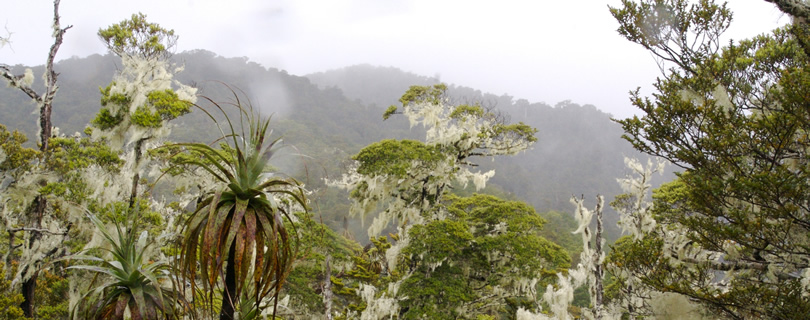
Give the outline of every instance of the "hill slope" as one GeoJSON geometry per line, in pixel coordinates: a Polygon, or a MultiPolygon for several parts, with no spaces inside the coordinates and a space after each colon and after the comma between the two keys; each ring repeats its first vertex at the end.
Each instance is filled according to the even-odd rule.
{"type": "MultiPolygon", "coordinates": [[[[608,202],[622,191],[615,179],[625,175],[624,156],[645,158],[620,137],[623,132],[620,126],[611,120],[611,115],[603,112],[592,105],[579,105],[570,101],[562,101],[553,106],[543,103],[532,103],[506,95],[498,96],[470,88],[451,86],[448,91],[451,100],[461,103],[477,103],[504,113],[513,122],[523,122],[538,129],[538,140],[533,149],[517,156],[499,159],[493,164],[481,165],[497,169],[492,183],[534,205],[538,213],[550,210],[572,212],[572,206],[569,201],[570,197],[583,195],[591,199],[598,194],[603,194],[608,202]]],[[[359,65],[306,76],[321,88],[339,88],[351,99],[385,105],[396,103],[400,95],[411,85],[427,85],[438,83],[438,79],[421,76],[390,67],[375,67],[367,65],[359,65]]],[[[615,229],[616,213],[609,208],[606,215],[610,238],[616,237],[619,231],[615,229]]]]}
{"type": "MultiPolygon", "coordinates": [[[[424,133],[420,128],[410,129],[405,119],[395,117],[384,122],[381,116],[385,107],[396,102],[409,86],[435,84],[439,80],[405,72],[391,67],[386,68],[363,65],[300,77],[272,68],[265,68],[244,58],[225,58],[208,51],[197,50],[174,55],[175,62],[186,67],[175,79],[199,88],[201,94],[218,101],[228,101],[233,94],[224,84],[241,91],[262,111],[274,114],[273,127],[293,148],[277,161],[276,165],[304,180],[320,200],[316,205],[326,223],[336,229],[343,228],[348,205],[345,194],[323,187],[322,178],[339,176],[347,159],[369,143],[388,138],[420,139],[424,133]]],[[[509,193],[535,206],[538,212],[553,210],[571,212],[570,196],[582,194],[591,197],[601,192],[609,200],[621,191],[614,179],[624,175],[623,157],[639,155],[620,139],[621,129],[610,120],[610,116],[589,105],[582,106],[566,101],[553,106],[484,93],[475,89],[451,86],[449,92],[452,99],[461,103],[478,103],[496,109],[514,122],[521,121],[539,129],[539,141],[532,150],[514,157],[481,164],[483,169],[494,168],[496,173],[491,190],[509,193]]],[[[99,109],[99,87],[107,85],[121,62],[109,54],[62,60],[56,66],[61,88],[54,103],[53,122],[65,133],[80,132],[99,109]]],[[[36,131],[36,115],[32,114],[33,105],[24,94],[3,86],[0,90],[0,123],[33,137],[36,131]]],[[[175,121],[171,139],[179,141],[213,141],[216,132],[202,112],[194,112],[175,121]]],[[[359,220],[349,220],[348,228],[361,240],[366,237],[359,220]]],[[[608,213],[608,220],[615,220],[615,214],[608,213]]],[[[34,73],[42,73],[42,67],[36,67],[34,73]]],[[[24,66],[15,66],[22,73],[24,66]]]]}

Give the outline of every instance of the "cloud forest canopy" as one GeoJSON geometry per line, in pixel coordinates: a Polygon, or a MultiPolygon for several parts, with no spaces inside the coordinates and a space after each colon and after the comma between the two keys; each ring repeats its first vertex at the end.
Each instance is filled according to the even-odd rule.
{"type": "MultiPolygon", "coordinates": [[[[753,39],[723,44],[718,39],[731,22],[731,12],[715,1],[627,0],[611,11],[619,23],[619,33],[653,53],[663,72],[650,98],[634,91],[631,102],[645,114],[610,125],[597,109],[565,101],[553,106],[436,83],[436,79],[400,74],[411,86],[361,78],[372,71],[352,73],[354,82],[339,84],[330,72],[305,78],[262,67],[243,58],[227,59],[205,51],[186,52],[177,60],[167,58],[177,36],[137,15],[98,34],[121,61],[111,56],[68,60],[38,68],[0,66],[9,88],[0,89],[0,145],[0,229],[10,237],[0,237],[1,269],[7,275],[0,283],[0,316],[48,319],[79,318],[88,313],[108,319],[203,318],[248,318],[275,314],[288,318],[494,318],[657,317],[683,309],[714,318],[798,319],[810,314],[810,169],[810,130],[807,5],[802,1],[769,1],[794,18],[794,24],[753,39]],[[620,180],[628,192],[611,203],[620,214],[619,226],[631,234],[617,241],[607,257],[591,247],[590,212],[577,200],[578,223],[567,213],[537,213],[530,204],[550,209],[570,195],[596,191],[622,173],[603,162],[625,152],[608,139],[618,139],[620,125],[633,148],[671,162],[682,171],[647,200],[654,166],[626,161],[637,177],[620,180]],[[320,168],[268,163],[279,140],[269,132],[272,125],[320,168]],[[194,111],[197,90],[214,96],[212,109],[236,104],[235,111],[218,116],[194,111]],[[239,107],[247,105],[242,97],[283,110],[276,123],[239,107]],[[344,218],[351,212],[374,216],[366,248],[353,240],[362,221],[344,218]],[[47,120],[51,101],[55,120],[83,133],[68,137],[50,125],[36,127],[33,121],[47,120]],[[531,147],[549,151],[524,162],[506,158],[491,165],[490,156],[528,153],[531,147]],[[228,87],[195,81],[215,78],[247,90],[227,101],[228,87]],[[341,175],[349,194],[328,186],[319,178],[341,175]],[[19,110],[32,98],[40,119],[25,119],[19,110]],[[39,136],[39,151],[11,126],[39,136]],[[186,61],[188,69],[175,77],[172,61],[186,61]],[[360,101],[386,105],[404,91],[397,105],[386,110],[360,101]],[[289,169],[297,177],[310,178],[306,186],[281,174],[289,169]],[[575,230],[582,233],[582,247],[564,236],[575,230]],[[37,74],[45,72],[47,89],[40,95],[37,74]],[[364,81],[376,82],[376,91],[363,96],[364,81]],[[191,142],[159,147],[168,137],[191,142]],[[211,127],[208,116],[225,125],[224,131],[211,127]],[[54,67],[64,74],[56,92],[54,67]],[[464,191],[466,184],[496,196],[464,191]],[[572,143],[579,153],[554,147],[572,143]],[[585,132],[577,141],[562,137],[585,132]],[[602,265],[613,276],[603,278],[602,265]],[[589,290],[573,291],[588,282],[589,290]]],[[[61,28],[55,15],[56,45],[67,28],[61,28]]]]}

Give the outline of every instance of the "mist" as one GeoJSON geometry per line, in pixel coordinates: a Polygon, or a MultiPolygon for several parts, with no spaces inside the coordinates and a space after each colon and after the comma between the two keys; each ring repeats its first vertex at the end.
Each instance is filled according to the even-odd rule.
{"type": "MultiPolygon", "coordinates": [[[[618,6],[619,0],[551,3],[539,3],[513,0],[494,3],[482,1],[389,1],[382,3],[367,0],[309,1],[166,1],[115,2],[92,0],[88,1],[64,1],[61,7],[62,23],[72,25],[56,60],[106,53],[94,33],[139,11],[180,35],[176,52],[204,49],[226,57],[244,57],[267,68],[279,69],[295,75],[303,75],[361,64],[388,66],[423,75],[441,75],[441,81],[538,102],[550,104],[569,99],[578,104],[591,104],[617,117],[629,117],[637,112],[629,105],[627,92],[640,86],[646,94],[659,71],[652,59],[642,48],[626,41],[615,32],[617,25],[608,12],[608,5],[618,6]]],[[[50,41],[49,23],[52,12],[49,1],[12,1],[0,14],[0,20],[11,35],[11,45],[0,52],[0,61],[10,64],[38,65],[43,63],[50,41]]],[[[735,22],[727,33],[728,37],[737,39],[754,36],[762,30],[775,28],[789,20],[765,1],[733,1],[729,5],[735,14],[735,22]]]]}

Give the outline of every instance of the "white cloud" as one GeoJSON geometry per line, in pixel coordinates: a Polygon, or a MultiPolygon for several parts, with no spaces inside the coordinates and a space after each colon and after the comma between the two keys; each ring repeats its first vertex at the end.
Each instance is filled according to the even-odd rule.
{"type": "MultiPolygon", "coordinates": [[[[303,74],[362,63],[392,66],[426,75],[441,74],[444,81],[472,87],[497,94],[508,93],[517,98],[554,103],[567,98],[579,103],[590,103],[621,117],[634,113],[627,101],[627,91],[651,83],[657,74],[655,63],[643,49],[626,41],[615,32],[617,24],[609,14],[607,4],[618,5],[621,1],[569,1],[555,2],[512,0],[497,1],[369,0],[277,0],[273,1],[241,0],[127,1],[87,0],[61,2],[62,23],[75,25],[66,35],[58,59],[105,52],[95,34],[98,29],[127,18],[134,13],[143,12],[153,21],[175,30],[180,36],[178,50],[206,49],[224,56],[245,56],[266,66],[286,69],[292,74],[303,74]]],[[[6,23],[13,34],[11,47],[0,48],[0,63],[43,64],[50,44],[51,1],[15,1],[0,11],[0,23],[6,23]]],[[[733,1],[730,6],[736,13],[730,32],[734,37],[749,37],[788,21],[773,6],[763,1],[733,1]]]]}

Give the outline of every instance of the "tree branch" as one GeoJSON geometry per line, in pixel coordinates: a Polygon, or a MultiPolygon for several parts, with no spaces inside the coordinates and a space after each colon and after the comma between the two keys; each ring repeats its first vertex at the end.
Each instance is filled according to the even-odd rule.
{"type": "Polygon", "coordinates": [[[772,3],[777,6],[779,10],[796,18],[803,18],[805,19],[810,18],[810,7],[804,1],[798,0],[764,0],[767,2],[772,3]]]}
{"type": "MultiPolygon", "coordinates": [[[[705,265],[715,270],[721,271],[748,270],[756,270],[762,272],[767,272],[769,266],[773,263],[762,261],[764,262],[742,261],[727,261],[705,260],[699,260],[692,258],[679,258],[675,255],[672,256],[683,262],[698,265],[705,265]]],[[[782,272],[774,272],[774,275],[781,280],[794,280],[800,277],[800,275],[794,275],[782,272]]]]}
{"type": "Polygon", "coordinates": [[[46,66],[45,82],[46,86],[45,95],[41,98],[40,113],[40,122],[41,130],[40,134],[41,144],[40,151],[46,151],[48,147],[48,140],[51,136],[51,115],[53,99],[58,89],[56,84],[58,75],[53,69],[53,62],[57,52],[63,41],[63,36],[66,31],[72,27],[72,24],[64,28],[60,27],[58,8],[60,0],[54,0],[54,18],[53,22],[54,36],[55,40],[50,49],[46,66]]]}
{"type": "Polygon", "coordinates": [[[27,227],[23,227],[19,228],[14,228],[6,230],[9,232],[14,232],[23,231],[32,232],[45,233],[53,235],[67,235],[68,233],[70,228],[68,226],[68,229],[62,232],[54,232],[48,229],[35,228],[27,227]]]}
{"type": "Polygon", "coordinates": [[[13,53],[14,52],[13,48],[10,47],[11,40],[10,40],[12,32],[9,31],[7,26],[5,27],[6,35],[7,36],[0,36],[0,48],[2,48],[8,44],[13,53]]]}
{"type": "Polygon", "coordinates": [[[21,83],[22,76],[15,76],[7,65],[0,65],[1,76],[9,81],[10,85],[18,88],[22,91],[32,99],[36,101],[40,100],[39,94],[34,91],[30,86],[26,86],[21,83]]]}

